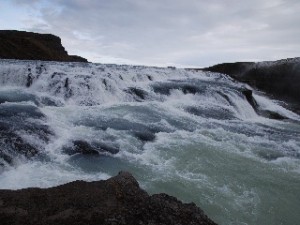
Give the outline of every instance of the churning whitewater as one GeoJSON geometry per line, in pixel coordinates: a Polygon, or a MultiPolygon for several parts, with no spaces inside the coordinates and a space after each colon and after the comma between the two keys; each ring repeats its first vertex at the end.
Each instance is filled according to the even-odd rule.
{"type": "Polygon", "coordinates": [[[198,205],[214,220],[220,224],[297,224],[299,220],[300,204],[300,117],[282,107],[280,103],[273,101],[246,85],[237,82],[222,74],[183,69],[99,64],[0,60],[0,189],[16,189],[28,187],[49,187],[75,180],[94,180],[105,179],[114,175],[121,170],[127,170],[134,174],[144,189],[152,193],[165,192],[187,202],[193,201],[198,205]]]}

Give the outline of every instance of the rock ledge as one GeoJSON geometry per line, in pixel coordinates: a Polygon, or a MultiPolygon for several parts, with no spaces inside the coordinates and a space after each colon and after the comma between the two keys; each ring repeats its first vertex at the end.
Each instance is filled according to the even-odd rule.
{"type": "Polygon", "coordinates": [[[60,38],[54,35],[50,34],[42,34],[30,32],[10,30],[0,30],[0,58],[3,59],[33,60],[52,61],[77,62],[87,62],[86,59],[79,56],[75,56],[69,55],[62,45],[60,38]]]}
{"type": "Polygon", "coordinates": [[[237,80],[237,81],[244,82],[256,88],[265,92],[270,95],[274,98],[289,103],[288,107],[296,113],[300,114],[300,57],[290,58],[276,61],[256,62],[258,63],[251,62],[247,62],[225,63],[202,69],[205,71],[208,71],[222,73],[226,74],[237,80]]]}
{"type": "Polygon", "coordinates": [[[0,190],[0,217],[1,225],[31,224],[38,225],[42,224],[79,225],[87,224],[91,225],[96,224],[108,225],[119,224],[142,225],[146,224],[151,225],[183,225],[188,224],[192,225],[196,224],[211,225],[216,224],[207,217],[202,210],[193,203],[188,204],[184,204],[175,198],[164,194],[157,194],[150,196],[145,191],[140,188],[138,183],[130,173],[126,172],[121,172],[116,176],[104,181],[87,182],[83,181],[76,181],[56,187],[45,189],[35,188],[31,188],[19,190],[0,190]]]}

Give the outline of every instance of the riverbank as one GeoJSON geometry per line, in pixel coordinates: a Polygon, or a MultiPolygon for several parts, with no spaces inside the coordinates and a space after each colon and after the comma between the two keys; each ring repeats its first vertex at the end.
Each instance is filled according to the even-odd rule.
{"type": "Polygon", "coordinates": [[[193,203],[185,204],[173,197],[166,194],[162,194],[148,195],[145,191],[140,188],[138,183],[130,173],[121,171],[118,175],[107,180],[90,182],[80,181],[76,181],[56,187],[46,189],[32,188],[10,191],[12,190],[0,190],[0,220],[2,225],[35,224],[59,224],[63,225],[96,224],[108,225],[117,224],[137,224],[141,225],[146,224],[160,225],[165,224],[179,224],[183,225],[188,224],[192,224],[215,225],[216,224],[205,215],[204,212],[193,203]]]}

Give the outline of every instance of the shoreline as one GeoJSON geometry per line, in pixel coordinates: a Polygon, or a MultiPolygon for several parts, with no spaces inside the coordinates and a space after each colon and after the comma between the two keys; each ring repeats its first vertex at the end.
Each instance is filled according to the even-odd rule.
{"type": "Polygon", "coordinates": [[[203,211],[193,203],[183,203],[175,198],[164,193],[151,195],[139,187],[139,185],[135,178],[128,172],[119,172],[119,174],[107,180],[103,180],[91,182],[79,181],[75,181],[55,187],[42,189],[40,188],[29,188],[17,190],[0,190],[0,220],[2,225],[33,224],[71,224],[75,225],[84,224],[154,224],[192,224],[215,225],[213,221],[207,217],[203,211]]]}

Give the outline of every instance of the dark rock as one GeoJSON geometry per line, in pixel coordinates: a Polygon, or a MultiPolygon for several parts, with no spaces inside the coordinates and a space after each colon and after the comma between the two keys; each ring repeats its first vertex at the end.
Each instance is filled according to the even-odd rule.
{"type": "Polygon", "coordinates": [[[74,150],[76,153],[87,154],[99,154],[99,152],[92,147],[88,142],[80,140],[75,140],[73,144],[74,144],[74,150]]]}
{"type": "Polygon", "coordinates": [[[192,85],[185,85],[181,87],[182,92],[185,94],[195,94],[199,92],[201,92],[198,88],[192,85]]]}
{"type": "Polygon", "coordinates": [[[69,88],[69,78],[66,78],[65,81],[64,87],[67,89],[69,88]]]}
{"type": "Polygon", "coordinates": [[[169,66],[166,68],[174,70],[177,68],[174,66],[169,66]]]}
{"type": "Polygon", "coordinates": [[[126,88],[125,92],[130,94],[134,96],[135,100],[139,101],[141,100],[145,100],[148,95],[149,94],[145,91],[141,89],[133,87],[131,87],[127,89],[126,88]]]}
{"type": "Polygon", "coordinates": [[[27,80],[26,87],[30,87],[32,85],[33,79],[32,74],[31,73],[27,75],[27,80]]]}
{"type": "Polygon", "coordinates": [[[30,144],[28,143],[19,136],[8,129],[1,129],[4,127],[0,125],[1,130],[0,133],[0,159],[4,160],[5,162],[9,164],[13,164],[14,158],[19,155],[22,155],[29,158],[36,155],[39,151],[34,147],[30,144]]]}
{"type": "Polygon", "coordinates": [[[53,61],[79,62],[87,62],[87,60],[79,56],[70,56],[64,48],[61,43],[61,39],[59,37],[49,34],[41,34],[30,32],[10,30],[2,30],[0,33],[0,58],[3,59],[36,60],[53,61]]]}
{"type": "Polygon", "coordinates": [[[276,112],[271,111],[267,110],[261,110],[257,113],[260,115],[266,117],[270,119],[281,120],[288,119],[288,118],[276,112]]]}
{"type": "Polygon", "coordinates": [[[300,58],[293,58],[270,62],[262,62],[256,63],[252,62],[248,62],[226,63],[217,65],[210,67],[202,69],[207,71],[223,73],[228,75],[240,82],[244,82],[267,93],[272,97],[279,100],[287,102],[289,105],[288,107],[296,113],[300,114],[300,58]]]}
{"type": "Polygon", "coordinates": [[[236,104],[230,99],[230,98],[227,94],[220,91],[216,91],[216,93],[217,93],[229,103],[229,105],[233,105],[232,106],[236,104]]]}
{"type": "Polygon", "coordinates": [[[214,109],[210,109],[199,107],[193,106],[191,106],[184,108],[184,110],[189,113],[194,115],[203,117],[207,118],[211,118],[221,120],[226,120],[235,119],[235,118],[230,111],[222,108],[214,109]]]}
{"type": "Polygon", "coordinates": [[[153,84],[152,87],[154,92],[157,93],[164,95],[170,95],[171,91],[174,90],[180,90],[185,94],[192,94],[203,93],[204,91],[203,87],[198,85],[199,84],[194,84],[190,82],[170,81],[172,82],[168,82],[162,83],[163,82],[153,84]]]}
{"type": "Polygon", "coordinates": [[[65,149],[65,152],[71,155],[74,154],[78,153],[85,154],[97,154],[106,152],[107,153],[115,154],[119,152],[119,149],[116,147],[115,146],[104,143],[95,142],[91,143],[81,140],[77,140],[73,142],[73,146],[72,149],[65,149]]]}
{"type": "MultiPolygon", "coordinates": [[[[0,104],[0,161],[4,161],[9,164],[13,164],[17,159],[26,157],[30,158],[44,151],[41,145],[42,145],[48,143],[50,139],[50,137],[54,135],[50,128],[45,124],[43,120],[45,116],[36,106],[32,105],[4,104],[0,104]],[[36,145],[31,143],[27,138],[22,135],[22,134],[26,133],[26,136],[30,136],[38,140],[40,144],[38,148],[36,145]],[[29,118],[38,119],[31,122],[29,118]]],[[[26,98],[29,96],[23,96],[26,98]]]]}
{"type": "Polygon", "coordinates": [[[109,145],[105,143],[92,143],[93,147],[97,149],[98,152],[107,152],[113,154],[117,154],[119,152],[119,148],[116,147],[112,145],[109,145]]]}
{"type": "Polygon", "coordinates": [[[153,78],[149,75],[147,75],[148,80],[153,81],[153,78]]]}
{"type": "MultiPolygon", "coordinates": [[[[21,137],[18,137],[13,140],[14,141],[9,143],[13,146],[13,148],[19,152],[21,152],[28,157],[34,156],[34,155],[38,153],[38,150],[28,143],[25,142],[21,137]]],[[[11,142],[11,139],[10,140],[11,142]]]]}
{"type": "Polygon", "coordinates": [[[88,62],[88,60],[80,56],[74,55],[69,55],[69,59],[71,59],[68,61],[73,62],[88,62]]]}
{"type": "Polygon", "coordinates": [[[246,72],[244,71],[248,71],[255,66],[255,63],[253,62],[239,62],[235,63],[224,63],[216,65],[206,68],[202,69],[205,71],[208,71],[232,75],[235,77],[241,76],[246,72]]]}
{"type": "Polygon", "coordinates": [[[106,79],[103,79],[102,82],[104,84],[106,91],[107,89],[107,83],[106,79]]]}
{"type": "Polygon", "coordinates": [[[262,110],[257,103],[254,98],[252,94],[252,90],[247,89],[243,89],[245,90],[242,90],[243,95],[245,96],[250,105],[251,105],[258,115],[271,119],[279,120],[288,119],[288,118],[279,114],[279,113],[268,110],[262,110]]]}
{"type": "MultiPolygon", "coordinates": [[[[0,117],[0,161],[3,160],[9,164],[13,164],[15,160],[20,157],[25,157],[30,158],[39,154],[42,150],[33,145],[25,139],[18,133],[26,131],[27,135],[32,135],[36,138],[41,142],[48,143],[50,136],[54,135],[48,126],[43,124],[37,123],[23,122],[27,119],[25,114],[20,117],[15,114],[13,110],[6,110],[9,115],[5,115],[5,109],[1,106],[0,112],[3,113],[0,117]]],[[[23,108],[19,108],[22,110],[23,108]]]]}
{"type": "MultiPolygon", "coordinates": [[[[3,151],[0,147],[0,159],[3,159],[6,163],[11,164],[13,164],[13,160],[11,156],[4,152],[3,151]]],[[[0,163],[0,170],[2,165],[3,167],[4,165],[3,163],[0,163]]]]}
{"type": "Polygon", "coordinates": [[[243,89],[245,90],[242,90],[242,92],[245,97],[249,103],[253,108],[256,112],[257,110],[258,105],[257,103],[253,97],[252,92],[252,90],[247,89],[243,89]]]}
{"type": "Polygon", "coordinates": [[[120,224],[133,225],[137,224],[142,225],[194,225],[198,224],[207,225],[214,225],[216,224],[205,215],[204,212],[193,203],[185,204],[173,197],[166,194],[158,194],[150,196],[140,188],[138,183],[130,173],[125,172],[121,172],[116,176],[104,181],[97,181],[91,182],[77,181],[56,187],[45,189],[31,188],[20,190],[0,190],[0,217],[1,225],[16,225],[20,224],[35,225],[51,224],[70,225],[96,224],[107,225],[120,224]]]}
{"type": "Polygon", "coordinates": [[[156,136],[155,137],[155,133],[153,133],[150,131],[135,131],[134,134],[134,136],[138,138],[139,140],[147,142],[148,141],[154,141],[156,136]]]}

